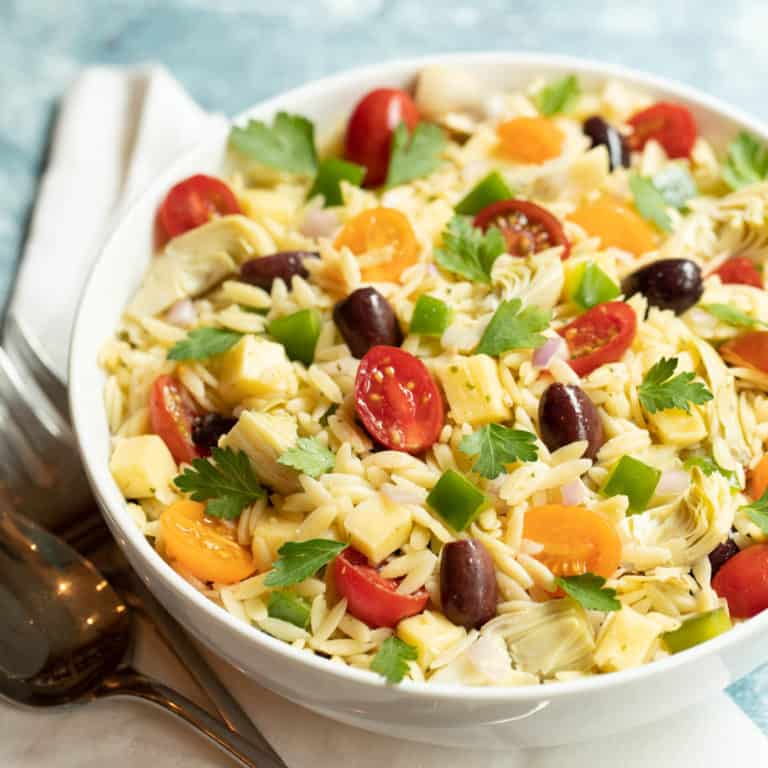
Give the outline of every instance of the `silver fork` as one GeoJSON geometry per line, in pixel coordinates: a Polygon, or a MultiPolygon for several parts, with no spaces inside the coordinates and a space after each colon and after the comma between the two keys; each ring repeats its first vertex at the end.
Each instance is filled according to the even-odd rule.
{"type": "MultiPolygon", "coordinates": [[[[84,555],[102,544],[110,541],[111,578],[130,604],[142,611],[212,703],[230,729],[279,758],[267,741],[211,669],[187,634],[154,598],[123,558],[112,540],[93,497],[80,461],[74,435],[68,419],[65,387],[50,370],[11,312],[5,322],[0,350],[0,503],[31,519],[59,535],[84,555]]],[[[104,407],[101,402],[91,404],[95,408],[104,407]]]]}

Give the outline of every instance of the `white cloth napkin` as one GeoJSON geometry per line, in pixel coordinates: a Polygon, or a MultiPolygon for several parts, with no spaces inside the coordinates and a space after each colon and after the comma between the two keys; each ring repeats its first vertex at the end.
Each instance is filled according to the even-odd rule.
{"type": "MultiPolygon", "coordinates": [[[[53,370],[65,381],[68,342],[77,296],[99,245],[120,210],[170,161],[204,134],[218,118],[205,114],[164,69],[152,67],[129,71],[103,68],[88,69],[75,83],[62,104],[48,168],[42,183],[12,310],[18,322],[47,354],[53,370]]],[[[465,768],[472,765],[487,768],[646,768],[677,768],[681,766],[768,765],[768,742],[738,707],[724,694],[671,721],[592,743],[525,752],[489,752],[428,746],[369,733],[319,717],[260,688],[220,660],[210,660],[290,768],[465,768]]],[[[0,764],[5,768],[104,768],[126,768],[142,763],[158,768],[229,767],[232,762],[163,713],[140,703],[114,701],[62,712],[22,711],[0,703],[0,764]]],[[[199,700],[199,695],[176,661],[148,627],[141,628],[135,665],[199,700]]]]}

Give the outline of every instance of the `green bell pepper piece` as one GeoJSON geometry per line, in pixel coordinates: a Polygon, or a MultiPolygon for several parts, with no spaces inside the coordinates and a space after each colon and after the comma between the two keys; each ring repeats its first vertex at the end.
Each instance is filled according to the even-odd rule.
{"type": "Polygon", "coordinates": [[[303,629],[308,628],[310,617],[310,603],[305,599],[288,591],[275,591],[270,594],[267,609],[268,615],[272,618],[283,620],[303,629]]]}
{"type": "Polygon", "coordinates": [[[418,299],[414,308],[409,331],[411,333],[429,336],[441,336],[449,324],[452,312],[445,302],[423,293],[418,299]]]}
{"type": "Polygon", "coordinates": [[[664,633],[662,638],[669,651],[674,654],[692,647],[711,639],[729,630],[733,626],[727,611],[723,608],[719,608],[696,616],[687,620],[676,630],[664,633]]]}
{"type": "Polygon", "coordinates": [[[322,323],[320,313],[315,309],[305,309],[284,317],[273,320],[268,327],[269,334],[277,341],[283,345],[289,358],[303,363],[308,366],[313,362],[315,349],[320,333],[322,323]]]}
{"type": "Polygon", "coordinates": [[[644,511],[653,496],[661,475],[659,470],[625,454],[619,461],[602,490],[603,495],[607,496],[624,495],[628,497],[630,515],[644,511]]]}
{"type": "Polygon", "coordinates": [[[454,207],[457,214],[473,216],[489,205],[499,201],[512,198],[514,194],[498,171],[493,171],[485,177],[454,207]]]}
{"type": "Polygon", "coordinates": [[[614,299],[621,295],[621,291],[618,285],[610,279],[607,274],[594,263],[588,262],[578,266],[569,277],[566,292],[569,299],[584,309],[589,309],[597,305],[614,299]]]}
{"type": "Polygon", "coordinates": [[[355,186],[360,186],[367,170],[362,166],[336,158],[329,158],[321,162],[313,185],[306,198],[310,199],[317,195],[322,195],[324,199],[324,207],[343,205],[343,200],[340,184],[341,181],[346,181],[355,186]]]}
{"type": "Polygon", "coordinates": [[[466,529],[487,501],[486,497],[477,487],[456,471],[450,469],[444,472],[428,496],[427,501],[428,505],[448,523],[454,530],[459,531],[466,529]]]}

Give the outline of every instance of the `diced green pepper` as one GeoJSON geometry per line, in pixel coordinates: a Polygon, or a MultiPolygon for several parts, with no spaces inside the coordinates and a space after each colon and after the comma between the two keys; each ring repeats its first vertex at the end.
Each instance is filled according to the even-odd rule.
{"type": "Polygon", "coordinates": [[[448,523],[454,530],[459,531],[466,529],[487,501],[485,495],[474,485],[456,471],[450,469],[444,472],[428,496],[427,501],[428,505],[448,523]]]}
{"type": "Polygon", "coordinates": [[[644,511],[653,496],[661,475],[659,470],[625,454],[619,461],[602,490],[603,495],[607,496],[624,495],[628,497],[630,515],[644,511]]]}
{"type": "Polygon", "coordinates": [[[340,182],[346,181],[355,186],[360,186],[367,170],[362,166],[336,158],[329,158],[321,162],[313,185],[308,194],[308,200],[317,195],[323,195],[325,207],[334,206],[343,204],[340,182]]]}
{"type": "Polygon", "coordinates": [[[283,345],[289,358],[302,362],[308,366],[313,362],[315,349],[320,333],[322,320],[319,312],[314,309],[305,309],[284,317],[273,320],[269,325],[268,331],[273,338],[283,345]]]}
{"type": "Polygon", "coordinates": [[[584,309],[589,309],[597,305],[617,298],[621,293],[619,286],[596,264],[591,261],[580,265],[570,272],[566,285],[566,294],[569,299],[584,309]]]}
{"type": "Polygon", "coordinates": [[[423,293],[418,299],[414,308],[409,331],[411,333],[429,336],[441,336],[450,323],[451,311],[445,302],[423,293]]]}
{"type": "Polygon", "coordinates": [[[676,630],[664,633],[662,638],[670,653],[676,653],[688,649],[713,638],[729,630],[733,626],[727,611],[723,608],[719,608],[696,616],[687,620],[676,630]]]}
{"type": "Polygon", "coordinates": [[[275,591],[270,594],[267,609],[269,616],[273,618],[283,620],[303,629],[308,628],[310,617],[310,604],[306,599],[287,591],[275,591]]]}
{"type": "Polygon", "coordinates": [[[493,171],[481,180],[454,208],[457,214],[473,216],[490,204],[511,198],[514,194],[498,171],[493,171]]]}

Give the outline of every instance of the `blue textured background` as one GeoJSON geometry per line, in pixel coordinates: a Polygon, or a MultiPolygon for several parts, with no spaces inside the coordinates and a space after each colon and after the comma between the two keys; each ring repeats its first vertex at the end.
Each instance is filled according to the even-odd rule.
{"type": "MultiPolygon", "coordinates": [[[[234,113],[270,94],[336,70],[401,56],[451,50],[519,49],[582,55],[647,70],[693,84],[767,119],[764,83],[768,80],[768,52],[764,30],[768,28],[768,3],[740,0],[727,3],[698,0],[654,1],[642,3],[613,0],[463,0],[171,0],[151,2],[132,0],[0,0],[0,303],[6,291],[23,239],[24,223],[33,199],[56,101],[81,67],[92,63],[129,64],[150,60],[163,62],[204,107],[234,113]]],[[[733,686],[732,695],[768,734],[768,667],[733,686]]]]}

